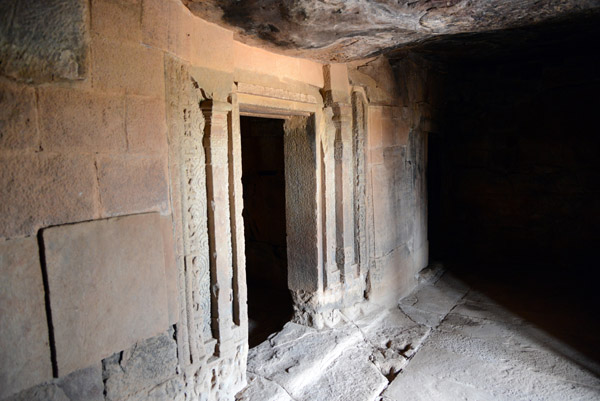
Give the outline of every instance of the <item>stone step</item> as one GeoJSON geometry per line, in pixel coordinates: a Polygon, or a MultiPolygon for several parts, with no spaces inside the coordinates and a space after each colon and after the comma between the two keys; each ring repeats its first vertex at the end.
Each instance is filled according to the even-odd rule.
{"type": "Polygon", "coordinates": [[[429,328],[415,323],[399,310],[390,310],[356,316],[351,320],[343,315],[344,321],[334,328],[318,330],[293,323],[286,324],[283,330],[249,351],[248,364],[249,385],[237,395],[237,401],[313,401],[317,400],[338,401],[376,401],[398,371],[406,365],[410,352],[429,332],[429,328]]]}

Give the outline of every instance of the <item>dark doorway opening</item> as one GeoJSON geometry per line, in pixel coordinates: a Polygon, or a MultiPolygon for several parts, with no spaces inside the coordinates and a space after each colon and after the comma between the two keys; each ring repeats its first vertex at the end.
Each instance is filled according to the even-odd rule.
{"type": "Polygon", "coordinates": [[[243,213],[245,234],[246,268],[248,295],[249,347],[253,347],[266,340],[269,335],[279,330],[291,319],[293,312],[293,303],[288,287],[287,272],[286,218],[284,139],[284,120],[241,116],[240,120],[242,152],[242,179],[244,198],[244,208],[243,213]]]}

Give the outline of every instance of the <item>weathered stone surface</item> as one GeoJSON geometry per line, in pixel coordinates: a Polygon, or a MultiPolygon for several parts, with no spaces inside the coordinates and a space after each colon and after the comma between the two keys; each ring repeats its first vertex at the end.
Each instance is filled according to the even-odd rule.
{"type": "Polygon", "coordinates": [[[98,214],[95,198],[96,177],[93,161],[85,156],[69,156],[54,154],[39,153],[8,156],[0,156],[0,223],[0,237],[7,237],[33,234],[42,226],[92,219],[98,214]]]}
{"type": "MultiPolygon", "coordinates": [[[[383,400],[436,400],[459,399],[493,400],[504,399],[553,400],[597,399],[600,394],[600,381],[596,375],[584,369],[573,359],[565,357],[563,344],[544,333],[545,341],[540,341],[540,332],[514,319],[510,323],[506,316],[496,316],[499,306],[492,303],[479,303],[479,310],[486,318],[466,316],[456,308],[444,319],[407,366],[396,378],[383,394],[383,400]]],[[[441,295],[453,299],[453,289],[441,289],[441,295]]],[[[467,294],[466,302],[473,302],[467,294]]]]}
{"type": "Polygon", "coordinates": [[[137,395],[130,398],[130,401],[186,401],[185,384],[183,378],[179,375],[178,377],[171,379],[156,386],[147,391],[148,392],[143,391],[137,395]]]}
{"type": "Polygon", "coordinates": [[[371,304],[355,311],[351,319],[345,315],[340,315],[341,319],[337,327],[324,330],[317,330],[289,323],[278,333],[249,351],[248,368],[250,380],[249,386],[237,395],[237,399],[248,401],[291,399],[300,401],[325,400],[356,400],[367,401],[376,400],[388,383],[407,363],[430,333],[428,328],[413,321],[399,310],[382,310],[371,304]]]}
{"type": "Polygon", "coordinates": [[[11,397],[3,401],[70,401],[65,394],[57,385],[50,383],[44,383],[44,384],[36,386],[21,392],[12,397],[11,397]]]}
{"type": "Polygon", "coordinates": [[[47,87],[39,89],[40,126],[42,145],[43,150],[59,151],[64,150],[78,150],[88,152],[101,152],[122,151],[126,150],[125,122],[124,124],[125,105],[122,97],[78,90],[70,88],[47,87]]]}
{"type": "Polygon", "coordinates": [[[47,266],[58,370],[58,374],[62,376],[91,364],[117,351],[126,349],[137,341],[163,332],[168,325],[168,315],[165,282],[163,246],[158,214],[144,214],[50,228],[43,231],[44,250],[47,266]]]}
{"type": "Polygon", "coordinates": [[[275,382],[284,388],[295,399],[300,395],[318,379],[318,374],[328,367],[348,347],[355,346],[362,338],[360,333],[355,327],[348,327],[343,330],[335,330],[331,329],[322,331],[292,323],[288,323],[280,333],[249,351],[248,358],[248,371],[275,382]]]}
{"type": "Polygon", "coordinates": [[[378,104],[391,105],[396,104],[399,91],[394,72],[386,56],[380,56],[376,58],[365,60],[359,60],[347,63],[350,83],[364,87],[365,91],[370,103],[378,104]]]}
{"type": "Polygon", "coordinates": [[[54,379],[48,382],[32,387],[17,394],[3,401],[104,401],[104,384],[102,380],[102,365],[98,363],[87,368],[76,371],[60,379],[54,379]]]}
{"type": "Polygon", "coordinates": [[[96,36],[92,41],[92,86],[103,91],[160,97],[164,97],[164,68],[163,53],[157,49],[138,44],[118,41],[96,36]]]}
{"type": "Polygon", "coordinates": [[[156,0],[144,0],[144,6],[142,9],[141,24],[142,22],[142,40],[144,44],[165,50],[169,49],[169,29],[168,18],[166,21],[164,16],[170,16],[172,4],[168,1],[156,0]]]}
{"type": "Polygon", "coordinates": [[[347,350],[329,366],[327,370],[310,386],[306,388],[300,399],[305,401],[318,400],[344,401],[349,400],[374,400],[387,387],[388,381],[376,365],[371,360],[369,356],[373,351],[368,343],[363,342],[347,350]]]}
{"type": "Polygon", "coordinates": [[[401,245],[382,256],[375,258],[374,262],[369,273],[370,277],[369,281],[368,298],[370,301],[386,308],[390,308],[396,306],[399,298],[410,292],[414,287],[414,268],[407,245],[401,245]]]}
{"type": "Polygon", "coordinates": [[[91,3],[91,31],[104,37],[122,41],[141,42],[141,0],[93,0],[91,3]]]}
{"type": "Polygon", "coordinates": [[[28,238],[0,241],[0,311],[0,400],[33,385],[52,378],[52,370],[48,334],[48,328],[45,310],[44,290],[37,243],[35,236],[28,238]]]}
{"type": "Polygon", "coordinates": [[[468,288],[465,284],[455,279],[448,274],[439,279],[435,284],[423,286],[408,296],[399,301],[399,305],[400,309],[418,323],[435,328],[440,322],[466,293],[468,288]]]}
{"type": "Polygon", "coordinates": [[[134,153],[157,153],[166,154],[168,145],[167,142],[167,132],[164,100],[138,97],[127,97],[126,124],[128,151],[134,153]]]}
{"type": "Polygon", "coordinates": [[[102,380],[102,365],[98,362],[91,366],[74,372],[66,376],[66,377],[55,380],[56,385],[64,392],[69,401],[104,401],[104,384],[102,380]]]}
{"type": "Polygon", "coordinates": [[[286,121],[284,128],[285,179],[286,187],[286,224],[288,255],[288,284],[290,289],[313,291],[317,289],[319,285],[317,240],[316,191],[316,146],[314,136],[315,127],[313,118],[295,117],[286,121]]]}
{"type": "Polygon", "coordinates": [[[397,308],[393,308],[386,311],[378,311],[376,319],[371,315],[354,319],[354,321],[361,330],[365,338],[376,350],[372,355],[371,361],[380,369],[383,374],[387,376],[396,374],[407,364],[409,360],[420,347],[422,343],[430,333],[430,329],[426,326],[414,321],[407,315],[397,308]]]}
{"type": "Polygon", "coordinates": [[[132,347],[103,360],[103,376],[105,381],[106,399],[112,401],[129,399],[134,400],[142,400],[153,399],[160,400],[175,399],[178,385],[173,387],[173,383],[158,392],[164,393],[165,397],[148,397],[149,392],[156,391],[155,387],[166,382],[176,375],[177,359],[177,345],[173,337],[172,328],[165,333],[139,342],[132,347]],[[173,396],[168,399],[167,394],[173,396]]]}
{"type": "Polygon", "coordinates": [[[74,0],[65,1],[57,0],[36,0],[25,3],[17,0],[9,0],[0,2],[0,61],[0,73],[18,79],[39,82],[45,82],[64,79],[71,80],[85,78],[87,49],[85,38],[86,22],[86,2],[74,0]]]}
{"type": "Polygon", "coordinates": [[[24,85],[18,85],[3,79],[0,82],[0,149],[12,150],[21,149],[35,149],[39,147],[39,138],[37,126],[37,116],[35,100],[35,93],[34,89],[24,85]]]}
{"type": "Polygon", "coordinates": [[[165,274],[167,295],[169,319],[169,324],[172,325],[178,321],[179,317],[179,294],[177,282],[178,282],[178,275],[176,259],[175,244],[173,236],[173,226],[172,215],[161,216],[160,219],[162,238],[164,247],[165,267],[165,274]]]}
{"type": "Polygon", "coordinates": [[[272,381],[251,373],[248,373],[248,386],[242,391],[236,395],[236,401],[293,401],[289,394],[280,386],[276,383],[272,381]]]}
{"type": "Polygon", "coordinates": [[[168,186],[166,176],[166,156],[119,155],[115,156],[101,156],[97,157],[98,178],[100,197],[104,215],[111,216],[151,211],[160,211],[164,213],[168,210],[168,186]]]}
{"type": "Polygon", "coordinates": [[[359,0],[336,2],[313,0],[301,0],[283,3],[272,0],[241,2],[234,0],[182,0],[196,15],[234,30],[243,41],[298,55],[329,61],[363,58],[371,54],[395,48],[439,35],[487,31],[533,24],[547,19],[567,16],[599,8],[596,0],[572,0],[540,4],[534,0],[512,0],[508,1],[464,0],[441,1],[419,0],[415,1],[359,0]]]}
{"type": "Polygon", "coordinates": [[[368,304],[343,316],[345,322],[335,328],[321,331],[291,324],[249,352],[250,384],[236,396],[238,401],[280,400],[359,400],[363,401],[438,400],[458,399],[479,400],[517,399],[554,400],[597,399],[600,394],[600,366],[552,336],[511,314],[477,292],[472,292],[461,282],[449,274],[436,281],[439,274],[426,273],[421,286],[414,294],[434,294],[430,302],[425,301],[420,312],[424,321],[437,321],[435,329],[419,323],[398,309],[383,311],[368,304]],[[446,316],[440,323],[439,314],[446,316]]]}

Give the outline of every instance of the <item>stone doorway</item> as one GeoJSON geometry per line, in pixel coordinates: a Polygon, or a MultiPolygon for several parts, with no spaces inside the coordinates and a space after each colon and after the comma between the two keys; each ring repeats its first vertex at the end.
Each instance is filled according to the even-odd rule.
{"type": "Polygon", "coordinates": [[[284,120],[280,119],[243,116],[240,118],[242,158],[242,181],[244,197],[244,207],[243,211],[245,238],[246,269],[248,292],[249,346],[253,347],[265,340],[272,333],[278,331],[291,319],[293,313],[292,300],[288,285],[288,277],[286,229],[285,167],[284,146],[284,120]]]}

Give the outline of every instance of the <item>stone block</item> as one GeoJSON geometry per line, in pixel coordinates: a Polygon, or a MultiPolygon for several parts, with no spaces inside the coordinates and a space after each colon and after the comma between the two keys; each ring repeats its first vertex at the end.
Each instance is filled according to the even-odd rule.
{"type": "Polygon", "coordinates": [[[0,82],[0,150],[35,149],[39,148],[39,136],[37,126],[37,115],[34,89],[28,86],[15,84],[7,80],[2,79],[0,82]]]}
{"type": "Polygon", "coordinates": [[[103,91],[142,95],[164,98],[164,70],[163,53],[159,50],[138,44],[126,43],[102,38],[95,35],[92,40],[92,86],[103,91]]]}
{"type": "Polygon", "coordinates": [[[369,149],[374,149],[382,147],[382,126],[381,122],[382,116],[381,108],[377,107],[368,107],[368,145],[369,149]]]}
{"type": "Polygon", "coordinates": [[[322,65],[316,62],[310,60],[304,59],[298,59],[299,77],[296,79],[318,88],[322,88],[324,84],[322,69],[322,65]]]}
{"type": "Polygon", "coordinates": [[[398,143],[397,128],[395,124],[395,120],[394,120],[388,116],[384,116],[381,120],[381,138],[382,146],[385,147],[396,146],[398,143]]]}
{"type": "Polygon", "coordinates": [[[98,178],[101,205],[105,216],[111,216],[151,211],[160,211],[165,213],[169,210],[167,173],[166,169],[167,161],[165,156],[118,155],[116,156],[98,156],[97,160],[98,178]]]}
{"type": "Polygon", "coordinates": [[[104,37],[120,41],[126,41],[140,43],[142,38],[141,25],[141,0],[92,0],[91,5],[91,28],[92,32],[104,37]]]}
{"type": "Polygon", "coordinates": [[[397,143],[400,145],[407,145],[408,143],[410,132],[410,128],[407,121],[403,118],[399,117],[399,118],[394,119],[394,124],[396,128],[397,132],[397,143]]]}
{"type": "MultiPolygon", "coordinates": [[[[268,66],[274,67],[275,63],[275,55],[263,49],[255,48],[237,41],[234,41],[233,48],[235,64],[236,69],[247,71],[260,73],[265,71],[268,66]]],[[[321,68],[321,76],[322,74],[322,66],[321,68]]]]}
{"type": "Polygon", "coordinates": [[[99,362],[85,368],[74,372],[62,378],[55,380],[56,383],[70,401],[104,401],[104,386],[102,374],[102,364],[99,362]]]}
{"type": "Polygon", "coordinates": [[[102,366],[100,362],[87,368],[76,371],[62,378],[52,380],[30,388],[19,393],[3,401],[104,401],[104,384],[102,378],[102,366]]]}
{"type": "Polygon", "coordinates": [[[376,149],[371,149],[369,152],[369,156],[368,163],[372,165],[374,165],[383,164],[384,160],[383,155],[383,149],[381,148],[374,148],[376,149]]]}
{"type": "Polygon", "coordinates": [[[126,147],[125,127],[124,118],[125,111],[124,99],[120,97],[72,89],[55,87],[39,88],[39,101],[41,140],[43,149],[56,151],[69,150],[77,150],[87,152],[101,152],[124,151],[126,147]]]}
{"type": "Polygon", "coordinates": [[[369,293],[369,300],[376,304],[391,308],[396,306],[400,298],[408,294],[415,286],[415,276],[409,249],[404,244],[393,249],[383,256],[376,258],[374,271],[376,274],[371,276],[371,289],[369,293]]]}
{"type": "Polygon", "coordinates": [[[174,240],[173,235],[173,226],[172,215],[161,216],[160,220],[161,224],[161,231],[163,240],[165,261],[165,273],[167,294],[169,317],[169,324],[172,325],[178,322],[179,316],[179,306],[178,297],[179,297],[177,281],[178,281],[178,274],[174,240]]]}
{"type": "Polygon", "coordinates": [[[168,315],[165,282],[163,245],[158,214],[143,214],[49,228],[42,231],[50,295],[58,373],[61,377],[99,361],[115,352],[129,348],[137,341],[157,335],[168,327],[168,315]]]}
{"type": "MultiPolygon", "coordinates": [[[[220,71],[232,72],[234,67],[233,50],[233,32],[218,26],[197,18],[192,18],[193,24],[191,36],[193,38],[190,56],[190,62],[195,65],[201,66],[215,70],[220,71]]],[[[186,13],[190,13],[180,1],[174,6],[175,12],[186,13]]]]}
{"type": "Polygon", "coordinates": [[[143,98],[139,97],[127,97],[126,125],[128,150],[133,153],[157,153],[166,154],[168,151],[165,106],[164,100],[143,98]]]}
{"type": "Polygon", "coordinates": [[[332,101],[348,103],[350,99],[350,88],[348,74],[348,69],[346,64],[333,63],[324,66],[325,85],[324,90],[331,93],[332,101]]]}
{"type": "MultiPolygon", "coordinates": [[[[169,7],[169,26],[167,40],[167,51],[176,55],[180,58],[191,62],[192,53],[198,52],[193,47],[203,47],[197,45],[199,41],[201,32],[198,28],[199,19],[192,15],[186,7],[180,2],[168,1],[169,7]]],[[[201,65],[205,65],[202,61],[195,63],[201,65]]]]}
{"type": "Polygon", "coordinates": [[[170,18],[168,18],[171,8],[171,1],[159,0],[144,0],[142,10],[142,40],[144,44],[164,50],[168,50],[169,32],[169,26],[170,18]]]}
{"type": "Polygon", "coordinates": [[[167,333],[138,342],[135,346],[122,352],[105,359],[103,363],[106,387],[106,400],[111,401],[140,398],[146,400],[148,392],[176,375],[177,361],[177,346],[171,329],[167,333]]]}
{"type": "Polygon", "coordinates": [[[84,79],[86,71],[87,54],[86,37],[87,2],[81,1],[46,0],[31,0],[26,3],[15,1],[0,1],[0,38],[0,74],[25,81],[46,82],[64,79],[71,80],[84,79]]]}
{"type": "Polygon", "coordinates": [[[395,211],[394,186],[389,184],[393,182],[393,171],[390,171],[383,165],[372,166],[373,215],[374,223],[375,251],[375,256],[380,257],[390,252],[397,245],[397,222],[395,218],[395,211]]]}
{"type": "Polygon", "coordinates": [[[0,400],[5,398],[26,388],[52,378],[52,369],[45,304],[42,272],[39,261],[39,254],[36,237],[0,241],[0,311],[0,400]]]}
{"type": "Polygon", "coordinates": [[[33,234],[42,226],[93,219],[99,212],[96,203],[96,176],[93,161],[84,156],[50,155],[43,153],[6,156],[0,156],[0,227],[0,237],[8,237],[33,234]]]}

